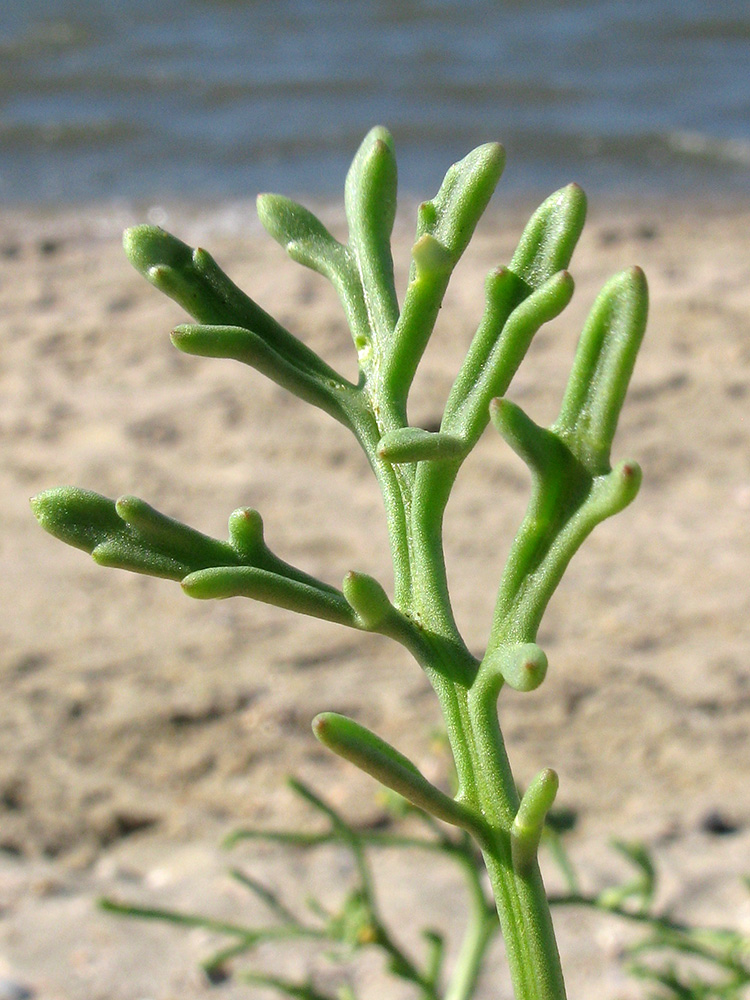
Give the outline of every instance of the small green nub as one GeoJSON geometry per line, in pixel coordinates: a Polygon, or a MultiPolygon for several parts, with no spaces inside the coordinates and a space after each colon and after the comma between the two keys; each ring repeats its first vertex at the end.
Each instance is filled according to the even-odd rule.
{"type": "Polygon", "coordinates": [[[547,814],[553,803],[559,787],[559,779],[557,774],[552,768],[545,768],[533,779],[522,798],[511,828],[511,849],[514,869],[518,872],[524,872],[535,861],[547,814]]]}
{"type": "Polygon", "coordinates": [[[239,508],[232,513],[229,518],[229,528],[230,542],[240,555],[249,560],[253,561],[265,547],[264,542],[263,522],[259,512],[251,508],[239,508]]]}
{"type": "Polygon", "coordinates": [[[440,432],[432,432],[416,427],[402,427],[387,433],[380,439],[377,450],[378,456],[391,464],[395,464],[456,458],[465,455],[468,446],[460,437],[440,432]]]}
{"type": "Polygon", "coordinates": [[[365,629],[375,630],[390,616],[394,609],[382,585],[374,578],[367,574],[350,571],[343,580],[342,590],[347,601],[355,611],[365,629]]]}
{"type": "Polygon", "coordinates": [[[553,804],[559,787],[559,779],[557,773],[551,768],[544,768],[533,780],[522,797],[516,817],[514,826],[522,830],[529,830],[542,827],[547,813],[553,804]]]}
{"type": "Polygon", "coordinates": [[[429,233],[425,233],[415,243],[412,249],[412,257],[416,266],[417,277],[425,274],[443,275],[450,272],[453,265],[451,254],[441,242],[429,233]]]}
{"type": "Polygon", "coordinates": [[[542,682],[546,675],[548,664],[547,656],[542,649],[534,643],[524,643],[511,646],[501,646],[492,654],[493,658],[497,658],[498,668],[505,682],[512,688],[520,692],[528,692],[536,689],[542,682]]]}

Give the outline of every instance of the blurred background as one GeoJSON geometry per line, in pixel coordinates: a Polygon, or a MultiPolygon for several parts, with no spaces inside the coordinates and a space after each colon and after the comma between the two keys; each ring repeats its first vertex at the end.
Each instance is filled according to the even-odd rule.
{"type": "Polygon", "coordinates": [[[294,0],[5,0],[0,7],[0,197],[7,203],[52,203],[119,198],[246,198],[265,188],[325,197],[338,194],[350,157],[367,128],[379,122],[391,128],[397,142],[402,189],[411,193],[436,188],[447,164],[484,140],[501,139],[509,153],[504,191],[544,191],[575,178],[590,191],[615,190],[625,193],[750,193],[750,3],[740,0],[294,0]]]}

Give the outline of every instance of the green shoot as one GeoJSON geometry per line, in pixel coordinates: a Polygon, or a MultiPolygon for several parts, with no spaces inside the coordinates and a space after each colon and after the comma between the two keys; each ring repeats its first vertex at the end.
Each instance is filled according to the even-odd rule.
{"type": "MultiPolygon", "coordinates": [[[[391,136],[377,127],[364,139],[345,181],[348,242],[341,242],[308,210],[285,197],[261,194],[257,202],[261,222],[294,260],[320,273],[334,285],[349,323],[360,372],[354,385],[237,288],[210,255],[152,226],[139,226],[125,233],[125,252],[145,278],[183,307],[196,321],[173,330],[174,346],[187,353],[242,361],[349,428],[363,449],[383,493],[394,571],[393,595],[365,573],[348,571],[339,590],[281,559],[265,543],[260,514],[245,508],[230,515],[228,540],[214,540],[130,497],[112,500],[70,486],[47,491],[31,501],[35,514],[46,530],[105,564],[179,581],[187,595],[200,599],[244,596],[394,639],[408,649],[429,677],[442,708],[459,781],[455,798],[435,787],[400,752],[352,720],[325,713],[315,721],[315,734],[329,747],[437,819],[459,826],[480,847],[493,891],[517,1000],[561,1000],[565,995],[562,972],[536,856],[545,816],[555,795],[557,776],[545,768],[520,802],[498,724],[497,701],[505,685],[525,693],[543,682],[548,660],[535,641],[542,615],[570,559],[597,523],[627,506],[637,493],[641,475],[635,462],[610,463],[613,437],[646,322],[647,294],[643,274],[635,267],[611,279],[596,301],[580,339],[558,418],[543,428],[505,395],[538,329],[564,311],[574,290],[568,267],[585,218],[585,198],[573,184],[547,198],[530,220],[508,265],[493,270],[486,280],[484,313],[452,386],[438,432],[408,424],[408,392],[435,324],[452,272],[464,251],[503,171],[504,153],[498,144],[483,145],[450,168],[436,196],[419,209],[408,284],[399,304],[390,245],[396,202],[396,164],[391,136]],[[530,503],[501,578],[491,632],[481,661],[470,652],[454,620],[444,561],[442,534],[445,508],[458,471],[490,421],[532,472],[530,503]]],[[[389,954],[395,972],[419,985],[422,998],[434,998],[441,950],[432,938],[427,969],[420,972],[381,926],[368,893],[360,885],[356,916],[389,954]]],[[[485,932],[480,920],[461,955],[452,1000],[469,997],[485,932]]],[[[312,985],[265,980],[265,984],[294,996],[320,1000],[312,985]]]]}

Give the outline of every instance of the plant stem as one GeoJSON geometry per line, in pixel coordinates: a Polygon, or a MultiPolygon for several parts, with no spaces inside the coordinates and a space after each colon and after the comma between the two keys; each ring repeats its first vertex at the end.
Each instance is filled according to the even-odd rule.
{"type": "MultiPolygon", "coordinates": [[[[408,425],[409,389],[437,318],[449,279],[501,175],[505,154],[496,142],[481,146],[450,168],[435,198],[420,205],[408,286],[399,312],[390,243],[395,218],[397,175],[391,136],[380,126],[368,133],[347,176],[345,202],[350,242],[341,244],[309,210],[280,195],[260,195],[257,206],[262,223],[294,260],[328,277],[339,294],[358,353],[358,385],[343,377],[239,290],[204,250],[192,248],[156,227],[136,226],[125,234],[125,248],[133,264],[150,282],[184,306],[197,322],[176,328],[172,342],[186,353],[240,359],[353,430],[382,489],[393,561],[394,593],[392,602],[379,582],[352,569],[339,590],[285,563],[265,546],[259,513],[243,507],[231,516],[227,543],[208,538],[129,496],[116,501],[72,487],[46,491],[31,502],[43,527],[103,564],[175,579],[194,598],[250,597],[392,638],[408,648],[425,671],[441,703],[460,785],[455,801],[430,783],[406,757],[354,720],[325,712],[313,723],[319,739],[433,816],[462,828],[482,850],[495,899],[517,1000],[565,1000],[565,990],[548,904],[536,857],[545,815],[558,786],[552,770],[541,770],[520,802],[498,722],[497,697],[503,684],[528,692],[542,682],[548,661],[534,641],[543,612],[573,553],[597,523],[626,506],[637,493],[641,472],[633,462],[609,467],[612,440],[646,322],[647,288],[639,268],[618,274],[604,287],[583,330],[558,420],[548,428],[540,427],[504,395],[537,330],[566,307],[574,286],[566,269],[583,223],[586,199],[573,184],[548,198],[532,218],[508,267],[494,269],[487,278],[485,312],[449,396],[439,431],[408,425]],[[488,648],[481,663],[469,650],[458,629],[451,604],[443,548],[443,517],[456,474],[490,419],[532,472],[531,501],[502,576],[488,648]]],[[[392,959],[393,972],[421,987],[424,1000],[437,1000],[442,944],[436,937],[425,974],[402,952],[379,920],[362,839],[309,789],[296,790],[331,820],[331,833],[352,849],[379,944],[392,959]]],[[[470,1000],[494,923],[471,853],[465,853],[471,900],[470,923],[446,1000],[470,1000]]],[[[254,980],[296,997],[322,997],[310,987],[257,975],[254,980]]],[[[279,842],[313,845],[321,839],[287,832],[269,835],[279,842]]],[[[265,895],[283,921],[286,914],[272,895],[265,895]]],[[[230,935],[239,933],[229,925],[214,925],[230,935]]],[[[137,912],[166,919],[164,911],[137,912]]]]}
{"type": "MultiPolygon", "coordinates": [[[[459,780],[458,800],[475,812],[480,832],[478,836],[497,907],[516,1000],[566,1000],[564,981],[547,898],[536,859],[519,873],[512,864],[510,830],[520,803],[498,721],[495,699],[478,698],[470,705],[470,692],[477,677],[479,663],[467,648],[455,623],[448,593],[442,542],[442,500],[412,486],[420,480],[419,471],[416,477],[398,476],[399,497],[391,493],[385,502],[392,550],[408,553],[411,588],[396,605],[414,623],[413,642],[407,644],[427,674],[440,700],[459,780]]],[[[367,449],[373,466],[382,484],[382,460],[367,449]]],[[[480,946],[479,930],[471,948],[474,953],[480,946]]],[[[469,979],[471,963],[467,960],[465,984],[469,979]]]]}
{"type": "Polygon", "coordinates": [[[497,926],[494,913],[489,910],[477,868],[473,859],[466,853],[461,853],[460,858],[462,867],[465,871],[470,899],[470,910],[469,923],[464,937],[451,981],[443,1000],[469,1000],[473,997],[486,950],[497,926]]]}
{"type": "Polygon", "coordinates": [[[491,712],[469,706],[468,691],[455,684],[451,701],[443,705],[456,762],[463,802],[474,807],[486,822],[490,832],[485,842],[480,844],[497,907],[515,993],[518,1000],[565,1000],[565,987],[547,899],[538,866],[535,860],[522,872],[516,871],[512,863],[510,829],[518,807],[518,797],[494,708],[491,712]]]}

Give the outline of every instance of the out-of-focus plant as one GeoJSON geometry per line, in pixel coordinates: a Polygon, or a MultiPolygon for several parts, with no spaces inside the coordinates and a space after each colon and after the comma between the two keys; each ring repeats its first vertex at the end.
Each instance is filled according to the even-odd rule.
{"type": "MultiPolygon", "coordinates": [[[[199,914],[105,899],[101,904],[107,912],[200,928],[227,942],[201,963],[210,982],[221,982],[231,976],[300,1000],[350,1000],[357,997],[354,970],[360,952],[379,951],[391,976],[412,986],[418,1000],[472,1000],[485,982],[489,947],[500,931],[496,907],[487,889],[483,858],[467,832],[455,832],[396,796],[386,796],[384,812],[375,826],[359,827],[351,824],[326,801],[297,779],[290,782],[291,789],[324,818],[325,826],[316,833],[290,829],[243,828],[226,838],[227,849],[246,842],[266,842],[290,850],[309,851],[333,844],[349,855],[352,877],[335,909],[308,895],[303,906],[287,904],[274,889],[234,867],[229,875],[268,907],[270,922],[259,925],[230,924],[199,914]],[[455,867],[464,885],[467,918],[458,958],[448,976],[444,957],[450,943],[443,926],[422,927],[423,953],[416,957],[398,944],[399,935],[382,914],[376,889],[377,867],[371,856],[387,851],[396,853],[406,868],[412,851],[428,852],[439,865],[455,867]],[[316,942],[338,974],[334,994],[317,984],[314,975],[299,981],[245,967],[245,962],[261,944],[285,945],[302,939],[316,942]],[[404,821],[413,818],[422,827],[404,832],[404,821]]],[[[541,842],[558,871],[563,889],[548,896],[553,908],[581,908],[597,912],[602,919],[632,926],[637,933],[622,948],[622,959],[628,972],[646,982],[650,1000],[745,1000],[750,989],[750,936],[729,928],[709,928],[681,920],[655,902],[659,874],[653,854],[644,844],[613,841],[613,847],[632,872],[623,882],[595,892],[587,891],[567,849],[564,836],[577,822],[574,812],[555,808],[548,814],[541,842]]]]}

